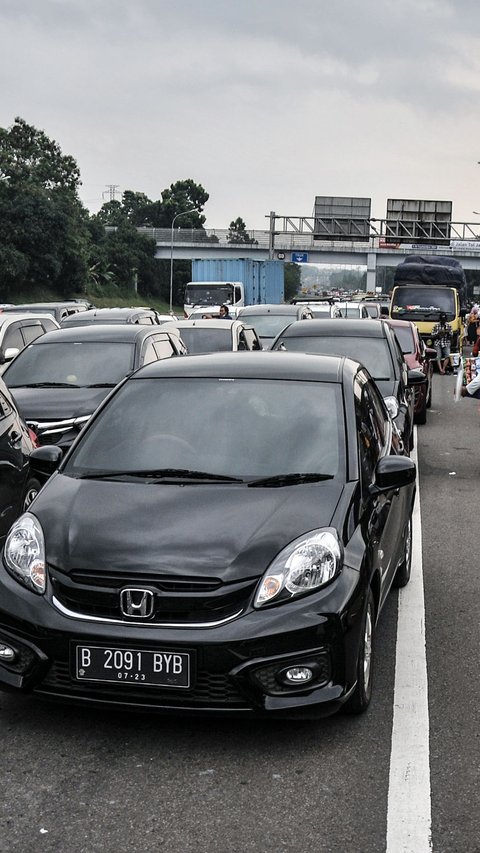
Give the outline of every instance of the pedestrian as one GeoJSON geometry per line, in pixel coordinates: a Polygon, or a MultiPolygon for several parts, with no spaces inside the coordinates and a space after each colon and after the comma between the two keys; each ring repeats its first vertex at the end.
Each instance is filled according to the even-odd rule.
{"type": "Polygon", "coordinates": [[[479,320],[478,313],[478,309],[474,306],[473,306],[467,318],[467,337],[470,344],[475,344],[478,324],[479,320]]]}
{"type": "Polygon", "coordinates": [[[436,359],[440,375],[444,375],[450,358],[452,331],[451,325],[447,321],[447,316],[443,311],[439,316],[439,322],[432,328],[432,336],[437,355],[436,359]]]}
{"type": "Polygon", "coordinates": [[[479,356],[480,352],[480,325],[478,325],[476,331],[476,339],[472,349],[472,356],[477,357],[479,356]]]}
{"type": "Polygon", "coordinates": [[[220,318],[229,320],[233,319],[229,312],[229,309],[227,305],[223,304],[222,303],[219,310],[219,314],[220,318]]]}

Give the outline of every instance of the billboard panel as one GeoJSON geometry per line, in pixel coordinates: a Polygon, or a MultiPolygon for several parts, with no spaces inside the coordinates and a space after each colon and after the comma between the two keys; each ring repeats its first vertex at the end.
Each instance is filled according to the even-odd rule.
{"type": "Polygon", "coordinates": [[[435,246],[449,244],[450,238],[450,227],[452,219],[452,201],[401,199],[388,199],[385,226],[385,233],[384,238],[387,243],[411,243],[423,245],[428,244],[435,246]]]}
{"type": "Polygon", "coordinates": [[[355,241],[368,242],[370,234],[371,198],[316,196],[314,210],[314,238],[318,240],[355,241]]]}

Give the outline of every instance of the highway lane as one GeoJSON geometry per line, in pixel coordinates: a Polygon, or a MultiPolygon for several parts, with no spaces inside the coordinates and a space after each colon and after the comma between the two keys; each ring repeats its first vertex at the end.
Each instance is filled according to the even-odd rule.
{"type": "MultiPolygon", "coordinates": [[[[1,753],[0,769],[3,791],[0,814],[0,851],[15,853],[44,850],[77,853],[148,851],[217,851],[221,853],[311,851],[329,853],[383,853],[386,849],[389,782],[394,700],[398,594],[391,593],[378,628],[374,699],[366,716],[355,718],[339,715],[317,723],[178,719],[107,713],[42,703],[33,699],[0,694],[1,753]]],[[[477,401],[453,402],[454,377],[435,377],[433,401],[427,425],[418,429],[430,739],[430,759],[433,850],[437,853],[475,853],[480,850],[480,814],[478,808],[479,724],[477,676],[479,637],[477,595],[479,586],[475,537],[471,530],[475,522],[480,429],[480,411],[477,401]]]]}

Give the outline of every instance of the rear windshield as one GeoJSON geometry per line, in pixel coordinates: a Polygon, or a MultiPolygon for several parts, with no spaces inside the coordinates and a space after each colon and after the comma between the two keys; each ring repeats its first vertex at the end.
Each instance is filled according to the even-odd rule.
{"type": "Polygon", "coordinates": [[[331,336],[303,336],[282,338],[279,345],[289,351],[332,354],[349,357],[365,365],[372,377],[377,380],[394,378],[394,368],[387,341],[383,338],[373,338],[346,336],[339,337],[331,336]]]}
{"type": "Polygon", "coordinates": [[[226,324],[226,329],[216,328],[184,327],[177,329],[188,350],[189,354],[193,354],[232,350],[232,334],[230,324],[226,324]]]}
{"type": "Polygon", "coordinates": [[[3,379],[10,388],[41,383],[78,386],[88,386],[102,384],[117,384],[134,366],[134,344],[127,342],[68,342],[56,343],[52,342],[37,346],[31,345],[20,353],[3,374],[3,379]]]}

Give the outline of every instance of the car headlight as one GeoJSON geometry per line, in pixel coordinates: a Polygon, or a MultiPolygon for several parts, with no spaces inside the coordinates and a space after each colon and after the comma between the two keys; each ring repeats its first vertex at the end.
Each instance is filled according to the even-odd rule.
{"type": "Polygon", "coordinates": [[[34,515],[27,512],[18,518],[11,528],[7,537],[4,549],[4,561],[6,569],[17,581],[29,589],[39,594],[44,594],[46,585],[46,570],[44,536],[40,524],[34,515]]]}
{"type": "Polygon", "coordinates": [[[384,398],[385,403],[388,411],[392,419],[394,419],[398,416],[399,408],[398,400],[393,396],[389,396],[384,398]]]}
{"type": "Polygon", "coordinates": [[[258,608],[275,601],[287,601],[293,597],[317,590],[332,581],[340,572],[343,556],[342,547],[334,530],[322,529],[308,534],[295,540],[279,553],[263,576],[255,597],[254,606],[258,608]]]}

